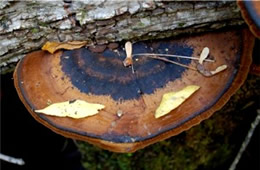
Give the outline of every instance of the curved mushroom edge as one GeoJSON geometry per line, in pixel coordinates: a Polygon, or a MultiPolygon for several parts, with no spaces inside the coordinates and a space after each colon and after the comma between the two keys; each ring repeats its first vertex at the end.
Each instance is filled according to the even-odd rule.
{"type": "MultiPolygon", "coordinates": [[[[254,4],[255,3],[260,3],[259,1],[247,1],[237,0],[237,3],[241,11],[241,14],[243,18],[249,27],[251,32],[253,33],[255,37],[260,38],[260,12],[258,11],[257,10],[254,4]]],[[[260,9],[260,5],[258,5],[259,7],[260,9]]],[[[258,10],[260,10],[259,8],[258,10]]]]}
{"type": "Polygon", "coordinates": [[[198,125],[202,121],[208,118],[215,112],[221,108],[227,103],[230,98],[241,86],[245,80],[249,71],[252,60],[251,57],[255,39],[249,31],[243,29],[243,42],[248,42],[243,44],[244,45],[241,57],[243,65],[239,67],[239,69],[237,73],[233,75],[235,80],[228,82],[231,88],[226,88],[222,95],[221,93],[218,99],[215,100],[211,107],[206,108],[201,112],[195,114],[191,117],[189,117],[184,121],[159,133],[154,134],[144,138],[140,137],[135,137],[135,138],[128,136],[114,136],[118,134],[113,134],[113,136],[106,135],[101,138],[95,135],[91,134],[83,133],[66,128],[57,126],[51,122],[45,117],[35,113],[33,108],[26,99],[26,97],[22,91],[23,91],[20,87],[19,75],[21,67],[19,66],[22,64],[23,60],[19,62],[14,72],[14,80],[15,87],[18,93],[19,97],[27,109],[30,113],[36,120],[52,130],[53,131],[68,138],[72,138],[88,142],[98,146],[104,149],[116,152],[133,152],[137,150],[145,147],[156,142],[166,139],[172,136],[177,135],[182,132],[189,129],[193,126],[198,125]],[[238,75],[239,73],[239,77],[234,75],[238,75]]]}

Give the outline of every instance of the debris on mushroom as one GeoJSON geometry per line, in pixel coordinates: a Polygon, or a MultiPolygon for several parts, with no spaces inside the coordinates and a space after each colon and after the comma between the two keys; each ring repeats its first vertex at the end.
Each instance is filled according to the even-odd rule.
{"type": "Polygon", "coordinates": [[[50,52],[52,54],[56,51],[62,49],[64,49],[71,50],[80,48],[86,45],[87,41],[77,41],[63,42],[65,43],[59,42],[50,42],[48,41],[43,45],[42,50],[44,50],[50,52]]]}
{"type": "Polygon", "coordinates": [[[163,116],[167,114],[178,107],[179,106],[195,92],[201,87],[194,85],[190,85],[188,86],[187,86],[181,90],[176,92],[170,92],[163,95],[161,102],[159,106],[156,110],[155,114],[155,118],[158,118],[163,116]]]}
{"type": "Polygon", "coordinates": [[[151,58],[160,60],[174,64],[186,68],[197,71],[197,68],[196,68],[179,63],[175,61],[170,60],[164,57],[170,57],[186,59],[195,60],[199,60],[199,63],[203,64],[203,61],[211,62],[215,62],[215,61],[210,59],[206,59],[209,53],[209,48],[207,47],[205,47],[202,52],[199,58],[188,56],[175,55],[169,54],[164,54],[148,53],[144,53],[134,54],[131,56],[145,56],[151,58]],[[161,56],[163,57],[160,57],[161,56]]]}
{"type": "Polygon", "coordinates": [[[227,65],[223,64],[225,65],[218,66],[215,70],[211,71],[206,69],[203,65],[203,61],[208,57],[209,52],[209,48],[207,47],[205,47],[202,51],[200,55],[199,62],[197,65],[197,71],[203,75],[207,77],[213,76],[214,75],[225,70],[227,67],[227,65]]]}
{"type": "Polygon", "coordinates": [[[208,77],[212,76],[220,72],[224,71],[227,67],[227,65],[222,65],[217,67],[215,70],[211,71],[208,70],[204,68],[205,67],[201,64],[198,64],[197,66],[197,70],[200,71],[198,72],[207,77],[208,77]]]}
{"type": "Polygon", "coordinates": [[[99,109],[100,110],[102,109],[106,106],[99,104],[89,103],[85,101],[81,100],[71,100],[73,101],[69,101],[57,103],[52,104],[43,109],[37,110],[35,110],[35,112],[53,116],[64,117],[69,117],[77,119],[79,118],[83,118],[97,114],[99,109]]]}
{"type": "Polygon", "coordinates": [[[49,99],[48,99],[46,104],[48,105],[48,106],[52,104],[52,101],[49,99]]]}
{"type": "Polygon", "coordinates": [[[200,55],[199,62],[201,64],[203,64],[203,62],[208,56],[209,52],[209,48],[207,47],[205,47],[202,51],[200,55]]]}
{"type": "Polygon", "coordinates": [[[122,110],[118,110],[117,112],[117,116],[120,117],[123,115],[123,111],[122,110]]]}
{"type": "Polygon", "coordinates": [[[222,65],[218,67],[217,66],[216,70],[212,71],[210,71],[212,75],[214,75],[220,72],[225,70],[227,67],[227,65],[222,65]]]}
{"type": "Polygon", "coordinates": [[[128,43],[127,41],[125,45],[126,55],[127,55],[124,61],[123,62],[123,63],[125,67],[130,66],[133,64],[132,55],[132,43],[128,41],[128,43]]]}
{"type": "MultiPolygon", "coordinates": [[[[194,60],[198,60],[200,59],[196,57],[186,56],[178,55],[168,54],[152,53],[137,53],[139,54],[134,54],[131,56],[149,56],[147,57],[152,56],[160,56],[172,58],[178,58],[185,59],[194,60]]],[[[215,62],[215,61],[210,59],[206,59],[203,61],[211,62],[215,62]]]]}
{"type": "Polygon", "coordinates": [[[148,56],[151,58],[155,59],[160,60],[174,64],[179,66],[193,70],[197,71],[196,70],[196,68],[189,66],[188,66],[184,64],[179,63],[168,59],[166,58],[155,56],[148,56]]]}
{"type": "MultiPolygon", "coordinates": [[[[203,75],[207,77],[213,76],[214,75],[220,72],[225,70],[227,67],[227,65],[222,65],[216,68],[216,70],[210,71],[205,69],[203,65],[202,65],[204,61],[212,62],[216,62],[213,60],[207,59],[209,52],[210,51],[208,47],[204,47],[200,55],[200,58],[193,57],[187,56],[183,56],[167,54],[161,54],[149,53],[145,53],[135,54],[131,55],[131,58],[129,56],[129,60],[131,59],[131,63],[132,64],[127,64],[125,63],[130,63],[127,59],[128,59],[128,57],[125,59],[124,64],[126,66],[133,65],[132,56],[146,56],[151,58],[160,60],[174,64],[178,65],[182,67],[197,71],[203,75]],[[168,59],[164,57],[171,57],[181,58],[194,60],[198,60],[200,62],[197,64],[197,68],[196,68],[179,63],[168,59]],[[163,57],[159,57],[160,56],[165,56],[163,57]]],[[[132,45],[131,47],[131,53],[132,51],[132,45]]],[[[128,47],[128,50],[130,50],[130,47],[128,47]]],[[[127,43],[126,45],[126,50],[127,48],[127,43]]]]}

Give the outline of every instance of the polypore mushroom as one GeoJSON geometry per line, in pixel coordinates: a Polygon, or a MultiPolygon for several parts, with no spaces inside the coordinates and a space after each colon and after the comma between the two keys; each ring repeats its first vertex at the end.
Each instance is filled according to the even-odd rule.
{"type": "MultiPolygon", "coordinates": [[[[115,152],[132,152],[151,144],[178,134],[188,129],[206,119],[223,106],[241,85],[247,76],[251,62],[251,55],[254,42],[254,38],[248,30],[229,31],[205,34],[173,40],[165,40],[138,42],[133,45],[133,53],[164,53],[198,57],[203,48],[207,46],[210,50],[209,59],[215,59],[215,63],[209,62],[203,64],[207,69],[214,70],[218,65],[226,64],[228,69],[211,77],[206,77],[196,71],[167,62],[143,56],[133,57],[135,73],[131,68],[122,66],[126,56],[123,43],[118,47],[117,52],[107,48],[103,53],[95,53],[85,48],[68,51],[60,51],[53,54],[43,51],[37,51],[29,54],[19,62],[14,73],[15,86],[20,98],[33,117],[38,121],[55,132],[64,136],[85,141],[115,152]],[[36,110],[44,108],[51,103],[70,101],[77,99],[83,100],[88,102],[101,104],[106,107],[93,116],[80,119],[74,119],[66,117],[57,117],[34,112],[36,110]],[[172,91],[177,91],[191,84],[199,86],[201,88],[177,108],[166,115],[156,119],[154,115],[160,104],[163,95],[172,91]]],[[[174,58],[169,59],[195,68],[198,61],[174,58]]]]}
{"type": "Polygon", "coordinates": [[[237,3],[240,8],[242,16],[248,25],[253,34],[257,37],[260,38],[260,1],[248,1],[238,0],[237,3]]]}

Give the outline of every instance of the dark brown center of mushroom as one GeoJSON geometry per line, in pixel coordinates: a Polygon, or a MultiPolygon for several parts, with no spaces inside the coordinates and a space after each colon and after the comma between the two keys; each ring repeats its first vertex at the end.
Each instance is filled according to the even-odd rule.
{"type": "MultiPolygon", "coordinates": [[[[124,99],[122,100],[133,99],[138,99],[141,94],[151,94],[158,88],[162,88],[169,82],[179,78],[186,69],[182,67],[173,64],[143,56],[134,57],[134,62],[133,67],[135,71],[134,74],[132,68],[124,67],[123,62],[126,56],[124,49],[122,44],[117,50],[106,49],[103,53],[94,53],[85,48],[69,51],[65,51],[61,57],[61,61],[62,69],[71,80],[72,84],[82,92],[97,95],[110,95],[115,100],[124,99]]],[[[162,41],[158,43],[143,42],[135,43],[133,46],[133,54],[140,53],[150,53],[173,54],[191,56],[193,52],[192,48],[185,45],[175,43],[168,41],[162,41]]],[[[176,61],[183,64],[189,64],[191,60],[183,59],[170,58],[170,60],[176,61]]]]}

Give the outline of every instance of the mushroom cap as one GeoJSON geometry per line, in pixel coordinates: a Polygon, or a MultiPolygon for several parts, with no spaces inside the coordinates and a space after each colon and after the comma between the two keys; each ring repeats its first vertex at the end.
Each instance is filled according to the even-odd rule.
{"type": "MultiPolygon", "coordinates": [[[[14,81],[16,89],[20,98],[33,117],[38,121],[55,132],[64,136],[89,142],[105,149],[117,152],[132,152],[151,144],[178,134],[205,120],[222,107],[242,84],[246,78],[251,62],[251,56],[255,37],[247,30],[243,29],[203,34],[190,37],[186,37],[173,40],[163,40],[138,42],[133,45],[133,54],[146,52],[175,54],[198,57],[202,49],[207,46],[210,50],[210,58],[216,59],[216,63],[205,63],[205,67],[213,71],[217,66],[224,64],[228,66],[226,70],[211,77],[205,77],[196,71],[188,69],[166,62],[145,57],[134,58],[134,65],[135,73],[133,74],[131,68],[122,66],[125,57],[124,44],[120,45],[116,51],[107,48],[103,53],[95,53],[85,48],[69,51],[60,51],[53,54],[43,51],[37,51],[29,54],[19,62],[14,73],[14,81]],[[54,103],[78,99],[105,105],[105,109],[101,110],[97,115],[80,119],[64,118],[35,113],[34,110],[45,108],[49,102],[54,103]],[[201,88],[177,108],[165,116],[156,119],[154,114],[161,101],[163,94],[173,91],[177,91],[188,85],[197,85],[201,88]]],[[[171,59],[195,67],[198,62],[185,59],[171,59]]]]}
{"type": "Polygon", "coordinates": [[[260,1],[250,1],[237,0],[237,3],[240,8],[242,16],[248,25],[251,31],[256,37],[260,38],[260,1]]]}

